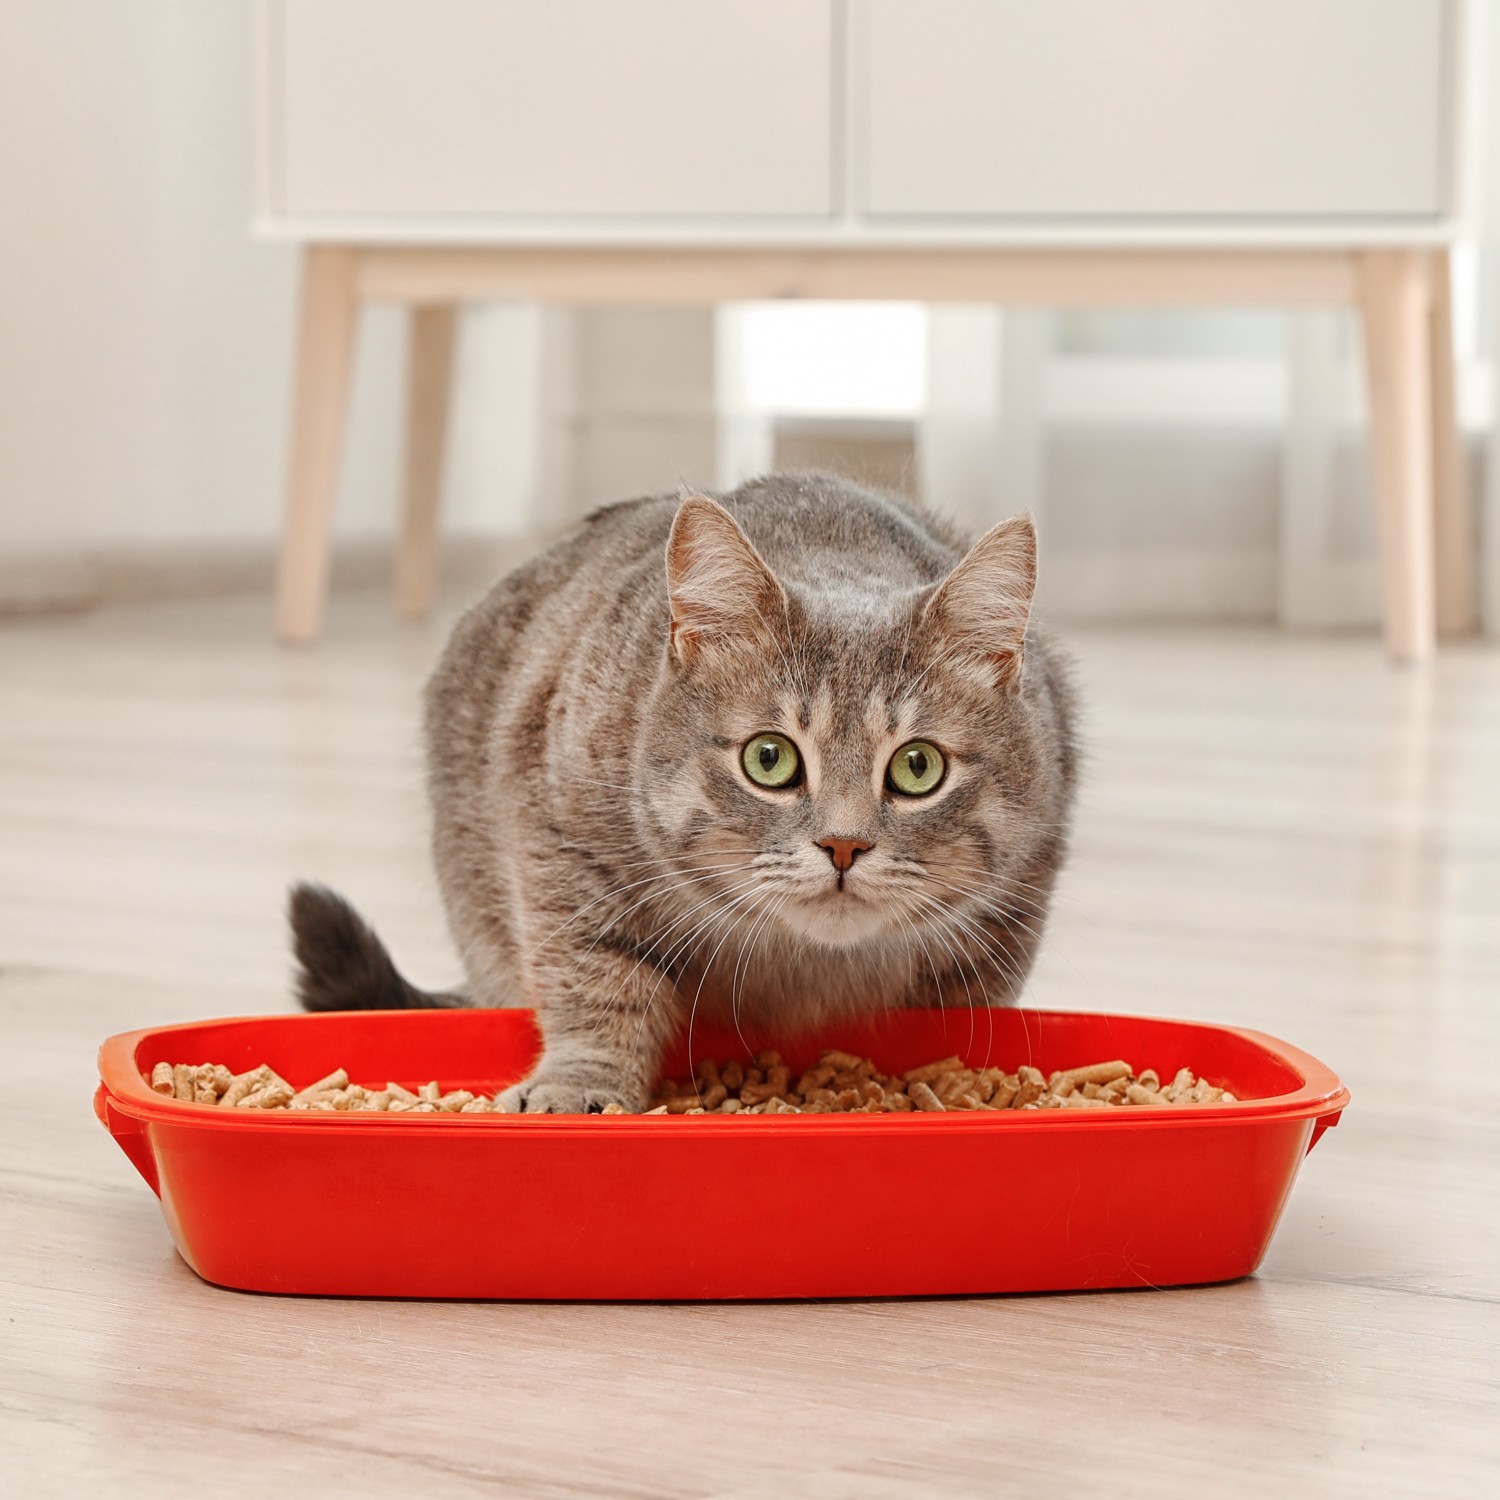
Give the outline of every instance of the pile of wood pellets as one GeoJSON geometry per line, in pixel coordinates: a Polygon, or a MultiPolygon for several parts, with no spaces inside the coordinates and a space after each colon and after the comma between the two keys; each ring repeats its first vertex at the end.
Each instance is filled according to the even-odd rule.
{"type": "Polygon", "coordinates": [[[694,1079],[683,1083],[668,1081],[659,1087],[649,1114],[740,1113],[879,1113],[1187,1105],[1235,1102],[1235,1095],[1199,1080],[1184,1067],[1165,1086],[1154,1069],[1137,1072],[1124,1060],[1113,1060],[1045,1074],[1027,1064],[1010,1073],[1000,1068],[969,1069],[956,1055],[907,1070],[898,1076],[883,1074],[870,1059],[830,1049],[796,1079],[775,1050],[759,1053],[752,1064],[702,1062],[694,1079]]]}
{"type": "Polygon", "coordinates": [[[342,1067],[297,1091],[267,1064],[235,1075],[222,1064],[189,1065],[160,1062],[154,1067],[150,1082],[156,1093],[188,1102],[234,1108],[274,1110],[479,1113],[504,1112],[493,1098],[461,1089],[442,1091],[435,1080],[414,1090],[390,1081],[381,1088],[368,1088],[352,1083],[342,1067]]]}
{"type": "MultiPolygon", "coordinates": [[[[1165,1084],[1154,1069],[1135,1070],[1119,1059],[1044,1074],[1034,1067],[972,1069],[955,1056],[889,1076],[868,1059],[829,1049],[796,1079],[777,1051],[762,1051],[751,1063],[703,1061],[690,1081],[666,1081],[658,1087],[647,1115],[873,1113],[1185,1106],[1236,1102],[1236,1095],[1199,1079],[1185,1067],[1165,1084]]],[[[412,1090],[392,1081],[377,1089],[352,1084],[342,1067],[297,1091],[266,1064],[236,1075],[221,1064],[161,1064],[153,1069],[150,1086],[158,1093],[187,1102],[248,1109],[480,1114],[505,1112],[498,1098],[461,1089],[443,1091],[435,1080],[412,1090]]],[[[609,1104],[603,1114],[627,1114],[619,1104],[609,1104]]]]}

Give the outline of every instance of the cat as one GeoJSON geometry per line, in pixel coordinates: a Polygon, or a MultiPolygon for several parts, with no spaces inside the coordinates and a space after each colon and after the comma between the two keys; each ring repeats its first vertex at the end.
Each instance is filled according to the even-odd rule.
{"type": "Polygon", "coordinates": [[[427,994],[401,978],[376,936],[341,898],[318,886],[295,887],[290,907],[307,1008],[531,1004],[537,1011],[545,1048],[533,1075],[501,1096],[508,1110],[569,1113],[646,1108],[664,1047],[691,1012],[787,1033],[889,1006],[1013,1003],[1032,964],[1063,855],[1076,777],[1075,704],[1061,652],[1030,623],[1037,545],[1029,517],[1008,518],[973,543],[920,504],[819,473],[762,477],[718,498],[697,494],[636,499],[599,509],[570,536],[499,582],[457,625],[426,691],[426,731],[436,873],[469,982],[464,994],[427,994]]]}

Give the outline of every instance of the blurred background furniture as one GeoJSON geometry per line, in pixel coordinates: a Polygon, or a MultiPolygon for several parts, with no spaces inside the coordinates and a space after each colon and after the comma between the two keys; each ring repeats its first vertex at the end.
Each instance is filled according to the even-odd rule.
{"type": "MultiPolygon", "coordinates": [[[[635,0],[609,8],[563,0],[539,8],[516,0],[265,0],[262,32],[261,227],[305,245],[304,290],[287,513],[280,563],[278,629],[290,641],[316,638],[322,620],[332,509],[360,307],[389,300],[412,308],[406,487],[396,586],[401,609],[418,614],[430,596],[457,307],[476,300],[542,299],[571,305],[690,306],[760,298],[893,299],[1014,306],[1343,305],[1357,309],[1364,331],[1387,649],[1399,661],[1427,657],[1438,631],[1474,624],[1474,544],[1455,426],[1448,253],[1469,207],[1473,94],[1464,87],[1467,7],[1456,0],[1145,0],[1056,0],[1045,7],[966,0],[635,0]]],[[[975,420],[946,425],[939,410],[922,431],[924,479],[973,464],[975,420]]],[[[1003,489],[989,488],[995,515],[1010,507],[1003,489]]]]}

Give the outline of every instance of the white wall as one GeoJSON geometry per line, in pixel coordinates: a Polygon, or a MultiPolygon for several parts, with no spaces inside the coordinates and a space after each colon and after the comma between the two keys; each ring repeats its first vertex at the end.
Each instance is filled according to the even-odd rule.
{"type": "MultiPolygon", "coordinates": [[[[251,240],[253,8],[244,0],[8,0],[0,9],[0,562],[11,567],[110,547],[270,541],[279,527],[296,298],[296,251],[251,240]]],[[[488,308],[465,315],[447,517],[454,529],[498,529],[522,519],[535,500],[537,368],[544,322],[534,309],[488,308]]],[[[403,324],[394,310],[377,309],[365,316],[337,526],[339,536],[390,535],[397,499],[403,324]]]]}

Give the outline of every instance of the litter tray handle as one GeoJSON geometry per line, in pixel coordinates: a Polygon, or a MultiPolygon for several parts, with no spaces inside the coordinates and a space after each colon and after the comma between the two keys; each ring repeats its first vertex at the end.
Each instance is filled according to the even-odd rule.
{"type": "Polygon", "coordinates": [[[1313,1149],[1327,1130],[1338,1124],[1342,1114],[1342,1109],[1330,1114],[1321,1116],[1314,1120],[1313,1127],[1307,1146],[1305,1154],[1310,1154],[1313,1149]]]}
{"type": "Polygon", "coordinates": [[[143,1124],[115,1108],[103,1083],[97,1087],[94,1097],[94,1108],[96,1115],[152,1190],[160,1198],[160,1190],[155,1161],[143,1124]]]}

